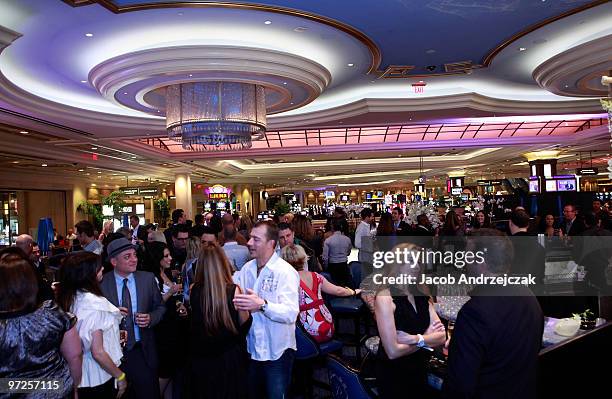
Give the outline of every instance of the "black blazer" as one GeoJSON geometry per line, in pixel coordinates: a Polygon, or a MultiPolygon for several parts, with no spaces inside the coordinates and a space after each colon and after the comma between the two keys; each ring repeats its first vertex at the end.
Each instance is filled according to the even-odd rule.
{"type": "Polygon", "coordinates": [[[404,220],[400,221],[395,231],[397,236],[406,236],[411,235],[412,230],[410,225],[408,225],[404,220]]]}
{"type": "Polygon", "coordinates": [[[561,228],[565,236],[577,236],[582,234],[582,233],[586,228],[583,221],[578,218],[576,218],[572,224],[568,232],[566,226],[566,221],[562,220],[561,224],[561,228]]]}
{"type": "MultiPolygon", "coordinates": [[[[535,277],[538,285],[544,284],[545,270],[545,249],[537,242],[537,237],[525,232],[517,232],[511,239],[514,250],[514,255],[512,265],[510,272],[514,274],[526,275],[531,274],[535,277]]],[[[542,285],[536,288],[543,288],[542,285]]]]}
{"type": "Polygon", "coordinates": [[[503,288],[505,294],[514,296],[482,296],[500,293],[492,286],[478,287],[471,292],[472,297],[460,310],[455,324],[454,333],[450,342],[447,374],[443,386],[443,393],[445,398],[515,398],[528,399],[536,397],[536,378],[538,363],[538,355],[542,345],[544,317],[537,300],[527,288],[518,286],[503,288]]]}
{"type": "MultiPolygon", "coordinates": [[[[153,274],[149,272],[139,271],[134,272],[137,294],[137,309],[133,310],[134,312],[145,313],[149,313],[151,318],[150,324],[148,328],[140,328],[141,343],[146,362],[152,368],[157,368],[158,361],[153,327],[160,322],[166,310],[165,304],[163,302],[158,285],[153,274]]],[[[117,289],[114,272],[110,272],[105,274],[100,285],[103,294],[112,304],[118,307],[119,303],[117,289]]]]}

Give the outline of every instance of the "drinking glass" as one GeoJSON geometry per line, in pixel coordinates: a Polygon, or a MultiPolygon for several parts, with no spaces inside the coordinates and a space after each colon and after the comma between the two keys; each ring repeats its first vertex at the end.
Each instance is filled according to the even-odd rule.
{"type": "Polygon", "coordinates": [[[119,333],[120,343],[123,348],[126,345],[128,337],[128,333],[125,320],[125,317],[122,317],[119,327],[119,333]]]}
{"type": "Polygon", "coordinates": [[[455,322],[451,320],[448,321],[447,334],[447,338],[450,340],[454,331],[454,328],[455,322]]]}

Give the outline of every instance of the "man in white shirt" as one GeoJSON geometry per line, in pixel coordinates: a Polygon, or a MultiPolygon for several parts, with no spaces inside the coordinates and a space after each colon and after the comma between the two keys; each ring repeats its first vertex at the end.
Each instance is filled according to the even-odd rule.
{"type": "Polygon", "coordinates": [[[351,275],[348,266],[348,257],[352,249],[352,244],[350,239],[341,232],[341,219],[334,219],[332,223],[332,228],[333,234],[325,240],[323,250],[322,258],[327,270],[330,274],[335,284],[342,286],[349,286],[351,283],[351,275]]]}
{"type": "Polygon", "coordinates": [[[140,226],[139,223],[139,217],[134,214],[130,216],[130,225],[132,229],[132,244],[137,244],[138,240],[138,230],[140,226]]]}
{"type": "Polygon", "coordinates": [[[291,378],[291,373],[296,349],[295,324],[299,311],[299,276],[295,269],[276,254],[275,250],[278,240],[278,228],[272,223],[265,220],[256,224],[252,229],[248,243],[250,254],[254,259],[246,263],[241,270],[234,274],[234,281],[247,293],[234,295],[234,303],[237,310],[250,311],[253,318],[252,326],[247,337],[247,348],[251,358],[248,380],[249,397],[274,399],[286,397],[291,378]]]}
{"type": "Polygon", "coordinates": [[[355,247],[359,249],[359,254],[358,258],[361,263],[371,263],[372,253],[373,248],[370,248],[372,245],[370,238],[372,229],[371,225],[374,219],[374,214],[370,208],[364,208],[361,212],[360,217],[361,215],[362,220],[356,229],[355,236],[355,247]]]}

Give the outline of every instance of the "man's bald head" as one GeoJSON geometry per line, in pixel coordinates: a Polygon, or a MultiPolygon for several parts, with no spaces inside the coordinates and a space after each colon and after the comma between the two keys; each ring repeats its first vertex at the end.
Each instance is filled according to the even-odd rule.
{"type": "Polygon", "coordinates": [[[33,239],[30,235],[24,234],[20,235],[16,238],[16,246],[24,251],[24,252],[28,257],[32,254],[33,246],[33,239]]]}

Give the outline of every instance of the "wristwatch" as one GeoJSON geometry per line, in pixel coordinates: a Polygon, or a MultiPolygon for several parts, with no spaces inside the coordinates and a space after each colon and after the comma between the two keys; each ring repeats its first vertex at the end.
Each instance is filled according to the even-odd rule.
{"type": "Polygon", "coordinates": [[[425,342],[424,338],[421,334],[417,334],[418,339],[417,346],[417,347],[422,348],[427,346],[425,342]]]}
{"type": "Polygon", "coordinates": [[[268,303],[267,300],[264,299],[264,304],[261,305],[260,310],[261,312],[265,313],[265,312],[267,308],[268,303]]]}

